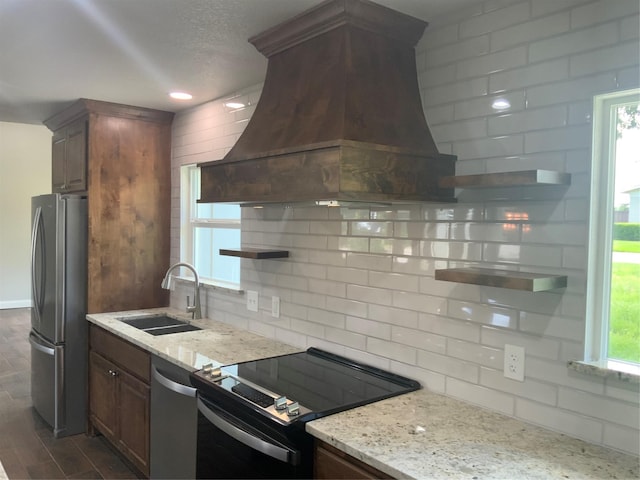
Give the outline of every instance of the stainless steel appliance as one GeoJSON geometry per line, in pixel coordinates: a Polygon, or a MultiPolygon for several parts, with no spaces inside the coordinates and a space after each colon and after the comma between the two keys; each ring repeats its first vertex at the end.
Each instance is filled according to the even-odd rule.
{"type": "Polygon", "coordinates": [[[31,395],[34,408],[53,429],[54,436],[59,437],[84,432],[86,423],[87,329],[86,321],[87,283],[87,200],[83,196],[50,194],[32,197],[32,221],[31,266],[32,291],[31,328],[29,336],[31,347],[31,395]]]}
{"type": "Polygon", "coordinates": [[[198,417],[196,399],[196,389],[189,385],[189,372],[155,355],[152,358],[152,373],[150,415],[150,477],[156,479],[191,479],[196,477],[196,453],[197,421],[198,417]]]}
{"type": "Polygon", "coordinates": [[[218,369],[206,367],[191,374],[191,383],[198,391],[197,478],[311,478],[313,471],[313,439],[305,430],[305,423],[310,420],[418,389],[419,383],[410,379],[347,359],[315,348],[303,352],[225,366],[218,369]]]}

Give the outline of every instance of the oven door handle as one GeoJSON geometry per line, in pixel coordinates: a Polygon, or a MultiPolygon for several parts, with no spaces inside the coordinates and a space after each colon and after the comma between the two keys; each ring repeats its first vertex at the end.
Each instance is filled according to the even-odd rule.
{"type": "Polygon", "coordinates": [[[291,464],[296,464],[300,454],[299,451],[271,443],[259,438],[231,423],[205,405],[199,397],[197,403],[199,411],[216,427],[239,442],[259,452],[283,462],[291,464]]]}

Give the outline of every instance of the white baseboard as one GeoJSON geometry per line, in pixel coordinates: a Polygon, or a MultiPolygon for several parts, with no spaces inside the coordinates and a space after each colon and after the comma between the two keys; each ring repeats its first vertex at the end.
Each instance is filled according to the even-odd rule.
{"type": "Polygon", "coordinates": [[[32,306],[31,301],[32,300],[21,300],[5,301],[1,301],[0,299],[0,310],[5,309],[28,308],[32,306]]]}

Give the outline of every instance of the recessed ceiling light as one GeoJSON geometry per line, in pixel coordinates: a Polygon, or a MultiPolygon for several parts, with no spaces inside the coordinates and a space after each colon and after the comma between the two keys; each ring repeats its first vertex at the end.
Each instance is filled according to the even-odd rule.
{"type": "Polygon", "coordinates": [[[502,98],[498,98],[493,101],[492,105],[491,105],[493,109],[498,110],[503,110],[507,109],[511,107],[510,102],[506,99],[502,98]]]}
{"type": "Polygon", "coordinates": [[[185,92],[171,92],[169,95],[171,98],[179,100],[189,100],[193,98],[194,97],[190,94],[185,92]]]}
{"type": "Polygon", "coordinates": [[[245,105],[244,103],[236,102],[227,102],[223,104],[228,108],[233,109],[239,109],[245,107],[245,105]]]}

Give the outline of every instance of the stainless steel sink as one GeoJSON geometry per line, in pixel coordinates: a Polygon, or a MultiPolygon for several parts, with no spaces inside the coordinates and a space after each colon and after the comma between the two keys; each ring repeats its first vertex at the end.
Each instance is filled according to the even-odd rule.
{"type": "Polygon", "coordinates": [[[201,330],[201,328],[181,320],[164,315],[151,315],[149,316],[144,316],[127,319],[122,319],[122,322],[155,336],[176,333],[201,330]]]}

